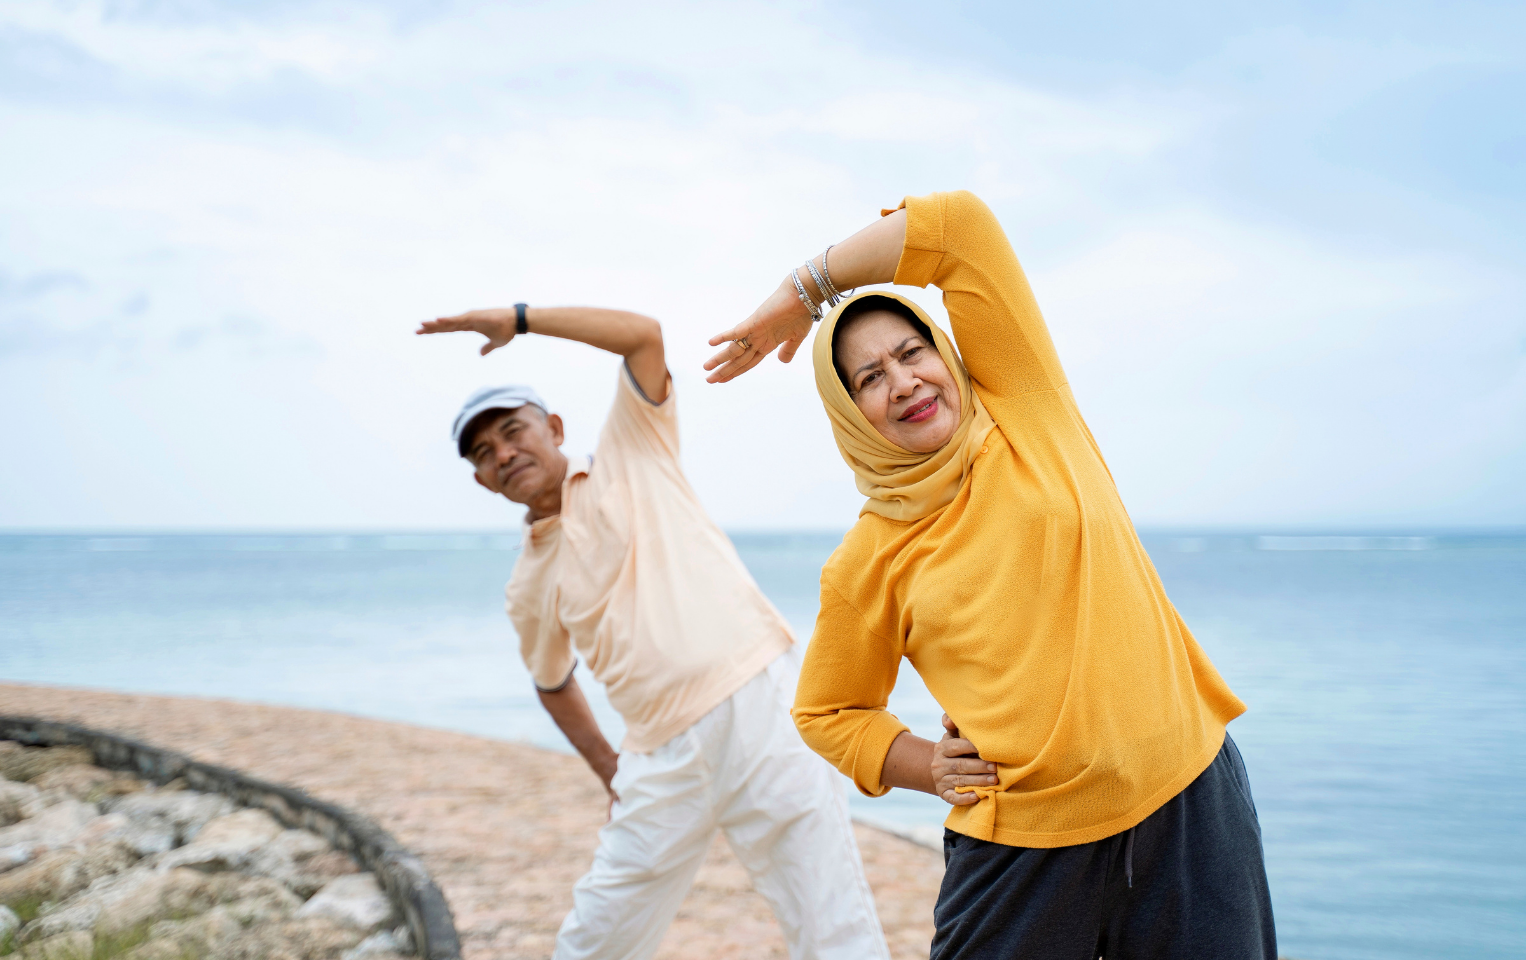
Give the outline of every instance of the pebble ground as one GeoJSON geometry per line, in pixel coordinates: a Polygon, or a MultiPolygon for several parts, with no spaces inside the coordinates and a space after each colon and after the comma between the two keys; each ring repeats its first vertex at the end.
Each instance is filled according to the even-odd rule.
{"type": "MultiPolygon", "coordinates": [[[[579,759],[526,745],[339,714],[229,701],[156,696],[0,683],[0,713],[71,721],[120,734],[302,789],[370,816],[422,857],[451,904],[467,960],[538,960],[549,957],[558,925],[570,906],[572,885],[590,863],[605,810],[603,787],[579,759]]],[[[758,960],[788,957],[777,923],[723,840],[719,836],[657,954],[663,960],[758,960]]],[[[932,932],[932,908],[942,876],[940,853],[861,825],[856,836],[894,960],[926,959],[932,932]]]]}

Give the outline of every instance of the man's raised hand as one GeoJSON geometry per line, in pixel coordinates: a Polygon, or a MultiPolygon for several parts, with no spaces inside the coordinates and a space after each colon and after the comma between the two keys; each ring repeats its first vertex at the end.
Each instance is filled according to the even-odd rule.
{"type": "Polygon", "coordinates": [[[486,337],[488,342],[481,347],[480,352],[484,356],[509,343],[516,335],[516,314],[513,308],[496,308],[470,311],[459,315],[423,322],[415,333],[419,335],[461,331],[477,332],[486,337]]]}

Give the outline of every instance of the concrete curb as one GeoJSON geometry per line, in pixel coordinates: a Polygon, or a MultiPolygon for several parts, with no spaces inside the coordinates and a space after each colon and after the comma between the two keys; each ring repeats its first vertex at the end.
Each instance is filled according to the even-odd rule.
{"type": "Polygon", "coordinates": [[[0,739],[41,746],[76,745],[90,747],[98,766],[127,771],[160,784],[182,777],[192,789],[228,796],[240,805],[264,809],[288,827],[309,829],[350,854],[376,876],[407,921],[420,957],[426,960],[461,960],[460,942],[446,899],[418,858],[372,820],[328,802],[315,799],[299,789],[266,782],[231,769],[195,761],[187,756],[82,726],[36,718],[0,715],[0,739]]]}

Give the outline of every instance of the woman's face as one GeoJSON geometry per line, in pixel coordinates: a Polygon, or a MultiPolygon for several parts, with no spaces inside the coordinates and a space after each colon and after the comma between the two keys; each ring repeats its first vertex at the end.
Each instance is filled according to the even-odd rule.
{"type": "Polygon", "coordinates": [[[887,441],[913,453],[932,453],[944,446],[954,434],[961,417],[961,400],[956,380],[937,351],[908,321],[893,312],[876,310],[857,316],[836,341],[838,367],[847,375],[850,395],[864,416],[887,441]]]}

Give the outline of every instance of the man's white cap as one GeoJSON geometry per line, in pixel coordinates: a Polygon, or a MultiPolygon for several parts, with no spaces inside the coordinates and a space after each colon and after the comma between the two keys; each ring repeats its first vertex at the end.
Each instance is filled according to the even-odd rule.
{"type": "Polygon", "coordinates": [[[526,405],[533,405],[545,412],[549,412],[544,401],[529,387],[520,384],[481,388],[470,396],[455,419],[452,428],[452,439],[457,446],[459,454],[464,458],[468,454],[463,445],[468,438],[462,435],[466,428],[478,414],[491,410],[514,410],[526,405]]]}

